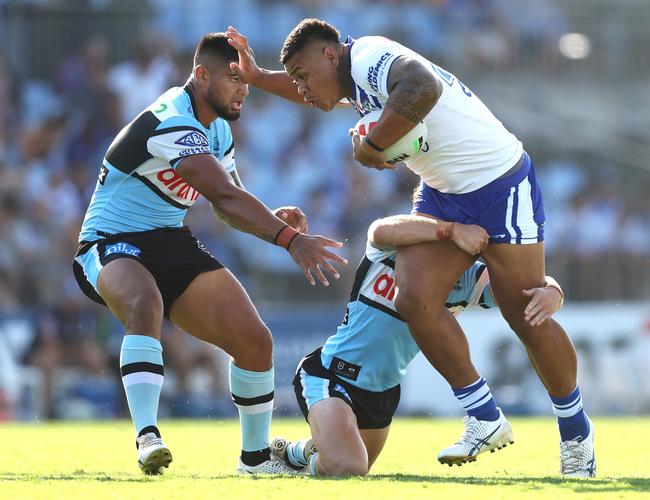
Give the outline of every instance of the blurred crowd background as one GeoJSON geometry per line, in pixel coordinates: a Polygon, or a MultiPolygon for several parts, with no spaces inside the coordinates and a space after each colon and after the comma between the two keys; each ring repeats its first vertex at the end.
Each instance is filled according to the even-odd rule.
{"type": "MultiPolygon", "coordinates": [[[[77,288],[70,267],[83,214],[90,199],[104,152],[119,129],[170,86],[182,85],[189,76],[194,45],[203,32],[224,30],[231,24],[248,36],[261,64],[278,70],[278,52],[287,33],[302,17],[321,17],[336,25],[344,35],[384,34],[418,51],[460,77],[524,143],[535,163],[545,196],[547,268],[562,284],[570,301],[647,301],[650,297],[650,95],[650,3],[646,0],[382,0],[306,0],[289,2],[254,0],[117,1],[107,0],[0,0],[0,419],[113,417],[124,414],[124,400],[117,370],[122,330],[106,311],[86,299],[77,288]]],[[[403,167],[392,173],[366,170],[352,160],[347,130],[358,120],[353,111],[322,112],[297,106],[252,88],[239,121],[233,124],[238,168],[246,188],[270,206],[299,205],[309,217],[311,231],[346,242],[343,253],[353,263],[362,257],[367,227],[376,217],[408,212],[416,178],[403,167]]],[[[334,287],[311,289],[284,251],[226,227],[214,217],[206,202],[198,202],[186,220],[213,253],[238,276],[262,310],[317,308],[330,311],[332,333],[342,312],[354,271],[352,263],[334,287]]],[[[167,327],[163,340],[167,366],[162,413],[173,417],[229,414],[225,359],[209,347],[167,327]]]]}

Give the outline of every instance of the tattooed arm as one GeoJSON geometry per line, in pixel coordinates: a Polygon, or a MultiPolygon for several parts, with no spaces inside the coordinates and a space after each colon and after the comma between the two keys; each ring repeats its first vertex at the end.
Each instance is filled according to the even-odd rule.
{"type": "MultiPolygon", "coordinates": [[[[389,97],[381,117],[376,125],[368,135],[369,141],[382,149],[389,147],[402,137],[427,115],[437,102],[442,92],[442,85],[429,69],[418,60],[408,56],[401,56],[392,63],[388,77],[388,87],[389,97]]],[[[365,166],[383,169],[392,167],[384,163],[383,154],[370,146],[358,137],[352,137],[355,145],[354,157],[365,166]]]]}

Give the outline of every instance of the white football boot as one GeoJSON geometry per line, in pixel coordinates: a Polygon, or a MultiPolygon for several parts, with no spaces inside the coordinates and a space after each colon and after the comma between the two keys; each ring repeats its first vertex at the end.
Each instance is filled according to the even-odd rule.
{"type": "Polygon", "coordinates": [[[170,450],[163,444],[162,439],[158,437],[155,433],[146,433],[136,439],[138,450],[138,465],[145,475],[157,475],[162,474],[165,468],[167,468],[172,461],[172,456],[170,450]]]}
{"type": "Polygon", "coordinates": [[[258,465],[254,466],[247,465],[242,462],[240,457],[236,473],[240,475],[295,475],[301,472],[290,467],[278,458],[272,456],[270,459],[265,461],[258,465]]]}
{"type": "Polygon", "coordinates": [[[581,441],[573,440],[565,441],[560,443],[560,472],[563,477],[582,478],[591,478],[596,476],[596,467],[594,447],[594,426],[590,419],[587,417],[589,424],[589,432],[585,439],[581,441]]]}
{"type": "Polygon", "coordinates": [[[287,466],[297,471],[305,471],[310,458],[313,454],[317,452],[313,439],[306,440],[303,447],[303,455],[302,459],[305,463],[305,465],[301,466],[294,465],[289,459],[287,455],[288,447],[293,443],[285,438],[277,437],[271,441],[271,449],[272,455],[283,461],[287,466]]]}
{"type": "Polygon", "coordinates": [[[459,441],[453,445],[446,448],[439,453],[438,458],[439,462],[451,466],[455,464],[459,466],[467,462],[472,462],[476,460],[476,456],[489,450],[493,452],[515,442],[511,426],[498,407],[499,417],[496,421],[479,420],[474,417],[465,416],[463,419],[465,429],[459,441]]]}

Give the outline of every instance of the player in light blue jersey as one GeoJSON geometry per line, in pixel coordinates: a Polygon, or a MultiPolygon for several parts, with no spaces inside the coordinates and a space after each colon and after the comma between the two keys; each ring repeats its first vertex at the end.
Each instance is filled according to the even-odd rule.
{"type": "Polygon", "coordinates": [[[341,243],[308,234],[305,216],[297,207],[284,207],[273,212],[244,189],[235,168],[233,139],[228,122],[238,119],[249,88],[228,66],[238,56],[223,33],[205,34],[196,48],[193,71],[185,86],[170,89],[122,129],[108,149],[100,170],[99,178],[80,233],[80,247],[72,265],[81,289],[92,299],[107,306],[126,328],[120,359],[121,374],[136,434],[139,467],[147,474],[159,474],[172,462],[171,451],[163,444],[156,420],[164,371],[160,339],[163,316],[193,336],[220,347],[232,357],[230,368],[230,391],[241,416],[242,448],[238,469],[243,474],[291,472],[283,463],[271,457],[269,434],[274,392],[274,375],[272,363],[272,338],[239,281],[183,226],[184,213],[203,194],[220,217],[235,228],[287,249],[313,286],[316,279],[328,286],[323,270],[339,278],[330,262],[346,262],[325,247],[341,247],[341,243]]]}
{"type": "MultiPolygon", "coordinates": [[[[312,439],[292,443],[277,437],[271,445],[275,453],[293,467],[308,468],[312,475],[365,475],[383,449],[400,396],[400,382],[419,349],[394,305],[396,293],[395,264],[399,247],[437,240],[444,236],[446,223],[416,215],[391,217],[377,221],[371,225],[366,253],[358,267],[349,303],[342,323],[335,334],[327,339],[324,346],[307,355],[299,364],[294,383],[298,403],[311,428],[312,439]]],[[[453,392],[466,411],[469,432],[456,444],[441,452],[449,465],[475,460],[478,454],[503,447],[513,442],[512,428],[499,409],[484,379],[480,378],[474,384],[453,392]],[[481,414],[495,409],[500,415],[494,423],[481,421],[481,414]],[[468,445],[471,451],[463,456],[468,445]]],[[[487,270],[485,264],[476,262],[460,278],[447,298],[446,307],[455,315],[470,307],[489,308],[496,307],[492,294],[487,270]]],[[[529,322],[538,323],[545,321],[561,306],[563,294],[554,279],[547,277],[547,286],[524,292],[531,298],[528,313],[529,322]]],[[[473,255],[481,250],[487,240],[487,233],[477,226],[457,225],[454,230],[453,242],[473,255]]]]}

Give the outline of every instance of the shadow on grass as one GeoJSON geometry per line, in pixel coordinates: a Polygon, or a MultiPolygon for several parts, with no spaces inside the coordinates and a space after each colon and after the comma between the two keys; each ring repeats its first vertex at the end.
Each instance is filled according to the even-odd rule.
{"type": "MultiPolygon", "coordinates": [[[[431,484],[447,484],[489,486],[509,486],[516,485],[536,488],[543,485],[572,490],[576,493],[635,492],[650,492],[650,478],[642,477],[601,478],[597,479],[569,479],[547,476],[516,476],[478,477],[440,476],[399,474],[372,474],[363,478],[309,478],[305,476],[294,477],[280,476],[251,476],[246,480],[293,480],[344,481],[351,479],[355,481],[370,482],[388,481],[393,482],[431,484]]],[[[149,477],[137,474],[111,474],[85,471],[81,469],[70,473],[49,474],[19,473],[0,473],[0,481],[30,482],[35,480],[42,481],[88,481],[126,483],[139,483],[153,481],[182,479],[203,480],[212,480],[235,479],[240,476],[230,474],[216,475],[182,474],[169,473],[161,477],[149,477]]]]}
{"type": "Polygon", "coordinates": [[[627,491],[650,492],[650,477],[631,477],[584,479],[572,479],[548,476],[515,476],[483,477],[436,476],[399,474],[372,474],[362,479],[366,481],[380,481],[385,480],[399,482],[412,482],[436,484],[454,484],[488,486],[530,485],[532,487],[539,485],[557,486],[563,488],[571,489],[578,493],[604,492],[611,491],[627,491]]]}

